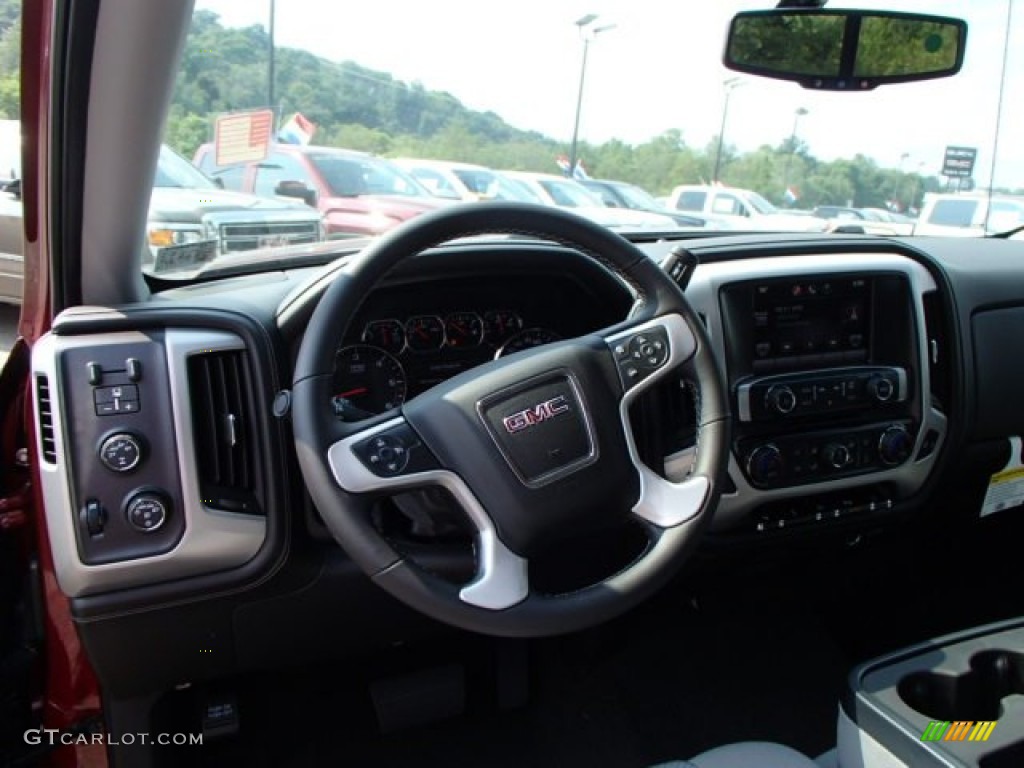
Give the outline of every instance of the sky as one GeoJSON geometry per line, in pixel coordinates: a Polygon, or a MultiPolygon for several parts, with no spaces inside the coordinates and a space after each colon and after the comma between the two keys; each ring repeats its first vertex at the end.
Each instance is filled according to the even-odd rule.
{"type": "MultiPolygon", "coordinates": [[[[348,60],[436,90],[448,91],[473,110],[491,110],[516,127],[540,132],[568,143],[572,132],[584,45],[574,22],[590,12],[600,16],[592,26],[615,25],[595,36],[589,45],[579,138],[597,143],[616,138],[636,145],[670,129],[679,129],[688,145],[703,147],[719,132],[725,97],[724,80],[735,75],[722,67],[721,57],[729,21],[734,12],[772,7],[774,0],[675,0],[517,0],[504,10],[493,0],[276,0],[276,44],[301,48],[335,61],[348,60]]],[[[1024,5],[1017,0],[861,0],[856,7],[928,12],[966,18],[969,27],[964,69],[955,78],[882,87],[871,93],[829,94],[804,90],[795,84],[746,77],[730,96],[725,138],[742,152],[780,143],[793,132],[796,109],[808,110],[798,121],[797,134],[813,155],[828,160],[863,152],[884,166],[938,175],[946,145],[978,147],[977,182],[986,186],[992,169],[998,98],[1009,3],[1014,3],[995,185],[1024,188],[1024,5]]],[[[215,11],[228,27],[268,23],[270,0],[197,0],[196,7],[215,11]]],[[[829,7],[852,5],[834,0],[829,7]]]]}

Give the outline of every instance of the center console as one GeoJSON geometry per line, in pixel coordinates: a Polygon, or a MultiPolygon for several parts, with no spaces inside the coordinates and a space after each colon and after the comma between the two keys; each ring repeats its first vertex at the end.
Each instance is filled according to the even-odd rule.
{"type": "Polygon", "coordinates": [[[736,491],[724,495],[714,522],[715,529],[762,533],[826,523],[854,515],[888,510],[915,491],[925,480],[945,433],[945,418],[933,401],[929,382],[934,348],[924,312],[924,296],[936,289],[932,278],[919,264],[896,254],[796,256],[720,264],[702,264],[688,293],[706,321],[726,373],[735,417],[729,477],[736,491]]]}
{"type": "Polygon", "coordinates": [[[838,735],[839,764],[846,767],[875,766],[882,768],[968,766],[974,768],[1007,768],[1024,765],[1024,628],[1024,620],[1018,620],[977,628],[909,648],[859,666],[851,675],[842,706],[838,735]]]}

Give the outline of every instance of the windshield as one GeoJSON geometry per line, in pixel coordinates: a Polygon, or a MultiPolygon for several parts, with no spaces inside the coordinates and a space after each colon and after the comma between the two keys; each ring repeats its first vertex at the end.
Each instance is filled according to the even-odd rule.
{"type": "Polygon", "coordinates": [[[186,160],[164,145],[160,151],[153,187],[162,188],[208,189],[216,188],[216,184],[200,171],[186,160]]]}
{"type": "MultiPolygon", "coordinates": [[[[786,82],[738,74],[722,67],[724,37],[734,13],[773,6],[763,0],[727,0],[699,6],[655,0],[604,0],[585,6],[525,0],[498,21],[488,5],[451,0],[339,5],[328,0],[279,0],[269,3],[197,0],[166,122],[164,149],[155,185],[207,189],[213,185],[192,163],[226,188],[259,201],[238,206],[259,211],[267,248],[303,214],[320,239],[378,236],[423,212],[461,200],[514,199],[549,205],[604,206],[599,197],[567,177],[612,181],[630,205],[691,213],[709,219],[707,228],[824,232],[845,219],[810,214],[828,209],[876,212],[854,215],[874,231],[900,235],[981,236],[1024,221],[1024,111],[1016,107],[1024,97],[1024,13],[1011,14],[1010,0],[965,3],[960,0],[833,0],[828,7],[857,7],[940,14],[966,19],[968,32],[963,71],[948,79],[891,85],[860,93],[817,92],[786,82]],[[424,183],[389,162],[392,157],[415,169],[424,183]],[[523,179],[506,177],[504,171],[540,174],[523,179]],[[999,205],[977,204],[991,194],[999,205]]],[[[0,97],[0,117],[17,118],[0,97]]]]}

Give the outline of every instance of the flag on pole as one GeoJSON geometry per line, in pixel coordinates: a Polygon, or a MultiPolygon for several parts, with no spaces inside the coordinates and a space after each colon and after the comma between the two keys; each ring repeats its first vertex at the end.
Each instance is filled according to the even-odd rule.
{"type": "Polygon", "coordinates": [[[316,125],[299,113],[295,113],[280,129],[277,136],[278,142],[286,144],[307,145],[311,141],[316,129],[316,125]]]}
{"type": "Polygon", "coordinates": [[[556,159],[556,163],[564,175],[578,180],[585,180],[591,178],[586,170],[582,158],[577,158],[575,171],[571,173],[569,158],[565,155],[559,155],[556,159]]]}
{"type": "Polygon", "coordinates": [[[785,200],[790,204],[795,203],[799,198],[799,196],[796,189],[792,187],[787,187],[784,194],[785,200]]]}

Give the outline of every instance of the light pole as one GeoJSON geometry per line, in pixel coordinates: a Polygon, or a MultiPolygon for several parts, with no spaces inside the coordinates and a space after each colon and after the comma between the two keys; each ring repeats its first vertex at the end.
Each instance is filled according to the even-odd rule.
{"type": "Polygon", "coordinates": [[[725,129],[726,125],[731,94],[733,90],[743,84],[744,81],[738,77],[727,78],[723,83],[724,91],[724,98],[721,122],[716,151],[712,182],[717,184],[719,181],[725,129]]]}
{"type": "Polygon", "coordinates": [[[269,12],[268,35],[269,39],[268,62],[268,105],[276,114],[275,103],[275,0],[269,0],[269,12]]]}
{"type": "Polygon", "coordinates": [[[592,26],[598,18],[598,14],[586,14],[575,22],[583,44],[582,62],[581,66],[573,132],[570,148],[569,167],[567,175],[574,179],[577,165],[578,137],[581,109],[583,96],[589,44],[599,34],[614,28],[616,24],[607,24],[596,27],[592,26]]]}
{"type": "Polygon", "coordinates": [[[802,107],[795,109],[793,126],[790,138],[790,146],[786,158],[783,183],[784,193],[788,192],[789,186],[789,177],[791,161],[796,152],[797,146],[797,131],[800,118],[808,114],[808,110],[802,107]]]}

